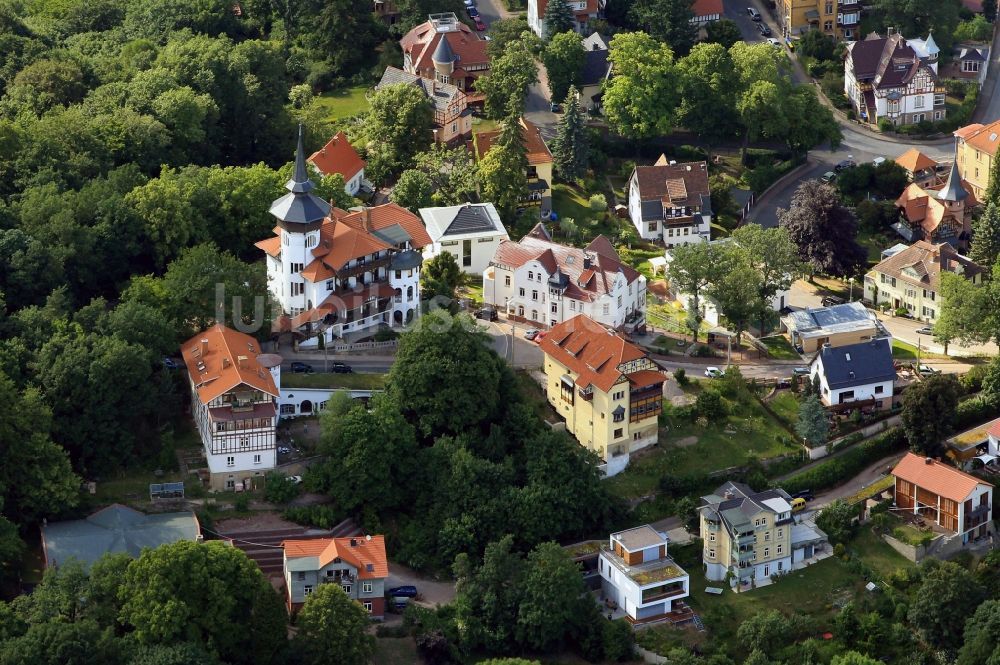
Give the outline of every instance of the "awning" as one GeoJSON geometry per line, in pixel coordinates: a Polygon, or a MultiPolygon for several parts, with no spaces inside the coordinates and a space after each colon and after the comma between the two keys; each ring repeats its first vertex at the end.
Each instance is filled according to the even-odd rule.
{"type": "Polygon", "coordinates": [[[975,457],[974,459],[978,459],[985,465],[997,459],[996,455],[987,454],[983,454],[975,457]]]}
{"type": "Polygon", "coordinates": [[[573,387],[575,384],[575,382],[571,376],[564,374],[560,378],[563,384],[569,387],[573,387]]]}

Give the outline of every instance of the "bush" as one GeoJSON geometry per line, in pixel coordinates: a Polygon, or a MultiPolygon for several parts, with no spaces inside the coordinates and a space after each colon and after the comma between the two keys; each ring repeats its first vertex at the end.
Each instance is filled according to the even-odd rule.
{"type": "Polygon", "coordinates": [[[878,118],[877,125],[880,131],[885,132],[889,132],[894,130],[894,126],[892,122],[886,117],[878,118]]]}
{"type": "Polygon", "coordinates": [[[283,517],[293,522],[307,526],[311,526],[323,529],[331,529],[342,521],[342,517],[334,511],[333,507],[326,505],[313,505],[311,506],[297,506],[286,509],[283,513],[283,517]]]}
{"type": "Polygon", "coordinates": [[[287,503],[296,497],[299,493],[299,486],[278,471],[271,471],[266,474],[265,479],[264,497],[267,502],[278,504],[283,504],[287,503]]]}
{"type": "Polygon", "coordinates": [[[685,369],[681,368],[677,368],[673,373],[673,377],[679,386],[686,386],[690,383],[690,379],[686,375],[685,369]]]}
{"type": "Polygon", "coordinates": [[[374,341],[380,342],[396,340],[399,336],[398,332],[390,328],[379,328],[374,335],[374,341]]]}
{"type": "Polygon", "coordinates": [[[986,373],[986,366],[980,365],[975,365],[967,373],[959,377],[959,382],[967,393],[972,393],[979,392],[982,388],[983,379],[986,373]]]}
{"type": "Polygon", "coordinates": [[[604,659],[613,662],[631,660],[634,652],[633,645],[635,638],[635,634],[630,624],[623,619],[615,621],[608,621],[604,623],[602,636],[604,659]]]}
{"type": "Polygon", "coordinates": [[[873,463],[906,447],[906,440],[901,427],[895,427],[858,445],[841,455],[793,476],[783,482],[781,487],[791,494],[806,489],[817,491],[838,485],[846,478],[851,478],[873,463]]]}
{"type": "Polygon", "coordinates": [[[972,20],[964,21],[957,26],[954,33],[955,42],[969,41],[980,42],[988,41],[992,38],[993,26],[981,15],[976,15],[972,20]]]}
{"type": "Polygon", "coordinates": [[[250,497],[246,494],[241,494],[236,497],[233,505],[236,511],[242,513],[249,511],[250,497]]]}
{"type": "Polygon", "coordinates": [[[725,416],[726,410],[721,396],[716,390],[710,389],[706,389],[699,393],[696,399],[695,408],[699,416],[712,420],[720,419],[725,416]]]}
{"type": "Polygon", "coordinates": [[[591,209],[596,212],[605,212],[608,208],[607,200],[604,194],[598,193],[592,195],[589,199],[589,205],[591,209]]]}
{"type": "Polygon", "coordinates": [[[983,422],[995,416],[995,412],[1000,405],[1000,401],[995,396],[985,395],[980,395],[960,402],[955,411],[953,422],[953,427],[958,430],[983,422]]]}

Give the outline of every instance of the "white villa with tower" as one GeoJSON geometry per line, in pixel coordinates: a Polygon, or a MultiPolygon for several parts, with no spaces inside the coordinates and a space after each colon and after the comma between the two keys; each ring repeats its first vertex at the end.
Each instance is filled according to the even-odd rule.
{"type": "Polygon", "coordinates": [[[286,184],[287,194],[273,202],[269,211],[278,221],[273,237],[255,244],[266,253],[268,287],[283,313],[278,320],[281,330],[295,333],[302,347],[318,347],[322,338],[328,343],[347,334],[373,332],[380,327],[398,327],[410,322],[418,315],[420,299],[419,275],[422,262],[421,248],[432,243],[419,217],[395,204],[356,208],[346,211],[334,207],[313,193],[314,185],[307,175],[300,126],[294,176],[286,184]]]}

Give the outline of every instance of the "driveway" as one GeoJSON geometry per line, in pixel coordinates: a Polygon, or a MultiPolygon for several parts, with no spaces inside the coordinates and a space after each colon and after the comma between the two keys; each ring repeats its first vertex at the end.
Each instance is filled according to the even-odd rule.
{"type": "Polygon", "coordinates": [[[896,464],[905,453],[896,453],[890,456],[881,459],[871,465],[854,477],[839,486],[818,494],[813,501],[809,503],[808,509],[804,514],[816,511],[832,503],[838,499],[842,499],[850,496],[878,480],[885,475],[886,469],[896,464]]]}
{"type": "Polygon", "coordinates": [[[418,603],[432,607],[436,605],[444,605],[453,601],[455,596],[455,583],[434,581],[423,576],[403,565],[392,561],[389,567],[390,573],[385,585],[387,589],[400,586],[416,586],[419,596],[418,603]]]}

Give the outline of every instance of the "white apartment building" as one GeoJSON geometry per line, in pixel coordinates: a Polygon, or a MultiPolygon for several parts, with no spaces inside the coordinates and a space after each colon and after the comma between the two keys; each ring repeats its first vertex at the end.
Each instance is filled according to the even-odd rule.
{"type": "Polygon", "coordinates": [[[517,242],[508,240],[501,242],[483,277],[484,303],[506,313],[511,320],[526,322],[542,327],[550,327],[581,314],[609,328],[631,330],[645,326],[646,292],[646,278],[629,266],[623,264],[610,241],[601,235],[582,250],[553,242],[545,226],[539,222],[529,234],[517,242]]]}
{"type": "Polygon", "coordinates": [[[444,207],[420,208],[419,213],[432,242],[423,249],[423,259],[428,260],[444,252],[453,254],[461,270],[468,274],[483,275],[501,242],[510,239],[494,205],[490,203],[466,204],[444,207]]]}
{"type": "Polygon", "coordinates": [[[598,570],[602,584],[602,595],[624,611],[626,620],[634,625],[667,619],[677,609],[674,605],[689,595],[689,575],[669,557],[667,551],[668,537],[648,525],[642,526],[611,534],[607,545],[602,545],[598,562],[598,570]]]}
{"type": "Polygon", "coordinates": [[[628,214],[641,239],[663,242],[669,248],[679,245],[710,240],[712,211],[706,161],[676,164],[662,155],[653,166],[636,166],[628,182],[628,214]]]}

